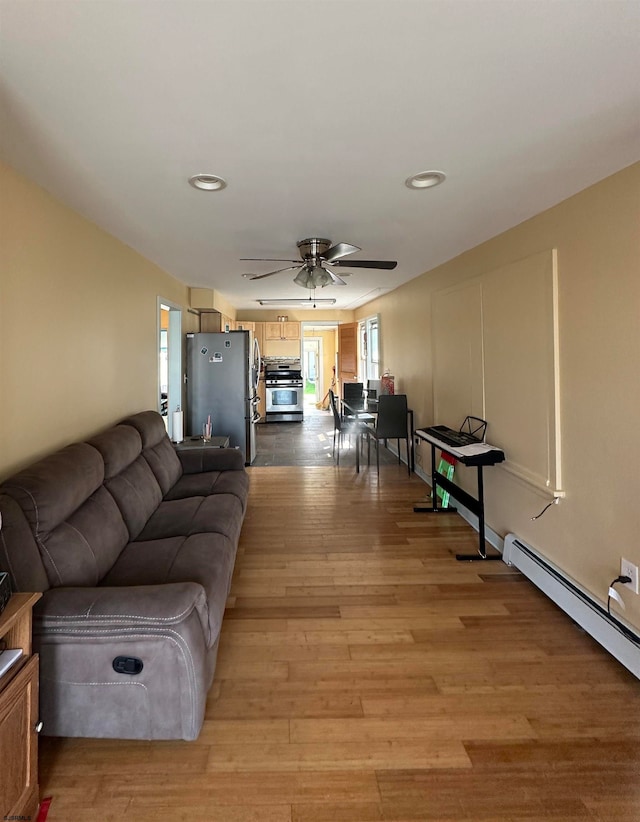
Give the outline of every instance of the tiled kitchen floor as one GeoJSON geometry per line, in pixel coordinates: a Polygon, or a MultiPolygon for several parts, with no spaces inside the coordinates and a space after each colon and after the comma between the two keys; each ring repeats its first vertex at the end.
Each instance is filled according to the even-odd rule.
{"type": "MultiPolygon", "coordinates": [[[[289,465],[310,466],[319,466],[330,465],[335,462],[332,454],[334,426],[332,412],[319,410],[314,407],[305,407],[303,423],[264,423],[256,425],[257,441],[257,456],[251,466],[285,466],[289,465]]],[[[355,468],[355,438],[351,442],[351,448],[345,438],[340,457],[340,466],[355,468]]],[[[381,446],[380,464],[397,463],[397,456],[381,446]]],[[[371,466],[375,469],[375,444],[371,444],[371,466]]],[[[366,448],[361,460],[361,470],[367,470],[366,448]]],[[[401,447],[404,453],[404,442],[401,447]]]]}

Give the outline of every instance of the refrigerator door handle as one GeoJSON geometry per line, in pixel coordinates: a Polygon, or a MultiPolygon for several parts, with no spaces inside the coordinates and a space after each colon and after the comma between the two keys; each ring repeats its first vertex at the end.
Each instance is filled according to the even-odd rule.
{"type": "Polygon", "coordinates": [[[253,376],[253,381],[254,383],[252,387],[254,391],[258,390],[259,379],[262,367],[262,361],[260,349],[258,341],[255,336],[253,342],[254,352],[253,350],[254,360],[253,366],[255,372],[253,376]]]}

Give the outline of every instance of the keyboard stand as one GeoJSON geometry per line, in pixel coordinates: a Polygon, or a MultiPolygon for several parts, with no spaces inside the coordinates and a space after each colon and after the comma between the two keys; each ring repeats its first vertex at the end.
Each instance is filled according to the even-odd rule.
{"type": "MultiPolygon", "coordinates": [[[[422,430],[417,429],[415,435],[430,443],[432,463],[432,487],[431,491],[432,503],[429,507],[414,505],[414,512],[421,513],[455,513],[458,509],[437,507],[437,490],[438,486],[446,491],[455,499],[478,517],[478,529],[479,543],[478,552],[474,554],[456,554],[456,561],[502,560],[502,555],[498,552],[489,554],[486,550],[485,533],[483,470],[484,465],[493,465],[498,461],[495,457],[495,452],[488,452],[485,460],[477,456],[470,460],[461,455],[457,448],[451,447],[422,430]],[[436,447],[452,456],[461,463],[469,465],[470,462],[477,467],[477,482],[478,494],[476,498],[452,482],[445,476],[437,470],[436,453],[436,447]]],[[[505,454],[499,451],[503,460],[505,454]]]]}

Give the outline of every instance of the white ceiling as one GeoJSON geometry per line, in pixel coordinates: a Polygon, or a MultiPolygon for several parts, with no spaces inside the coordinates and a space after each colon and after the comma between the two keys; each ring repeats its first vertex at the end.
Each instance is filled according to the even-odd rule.
{"type": "Polygon", "coordinates": [[[623,0],[366,0],[262,0],[257,2],[201,0],[0,0],[0,150],[5,160],[66,203],[189,285],[214,288],[238,308],[257,307],[257,298],[307,298],[310,293],[293,284],[291,271],[251,283],[243,272],[263,273],[286,264],[240,263],[239,257],[297,258],[296,240],[315,236],[362,246],[356,259],[398,259],[396,271],[353,270],[346,287],[326,286],[316,296],[336,298],[336,307],[354,307],[501,232],[640,158],[640,2],[623,0]],[[444,170],[448,180],[438,188],[414,192],[403,185],[408,176],[429,169],[444,170]],[[191,174],[220,174],[229,184],[221,193],[202,193],[186,184],[191,174]]]}

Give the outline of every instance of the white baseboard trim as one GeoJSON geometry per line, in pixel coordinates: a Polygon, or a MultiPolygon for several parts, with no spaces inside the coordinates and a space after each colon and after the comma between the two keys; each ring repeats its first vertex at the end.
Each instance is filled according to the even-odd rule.
{"type": "MultiPolygon", "coordinates": [[[[597,602],[559,569],[513,534],[508,534],[504,539],[485,524],[485,539],[503,555],[504,562],[515,567],[522,573],[584,630],[636,677],[640,680],[640,639],[634,630],[620,621],[612,619],[603,605],[597,602]]],[[[478,517],[456,501],[455,505],[459,514],[477,531],[478,527],[478,517]]],[[[414,471],[431,489],[431,477],[417,464],[414,471]]]]}
{"type": "Polygon", "coordinates": [[[623,624],[619,619],[611,617],[604,606],[596,601],[576,583],[568,578],[564,572],[551,563],[532,547],[525,543],[513,534],[505,536],[503,556],[504,561],[518,569],[545,594],[636,677],[640,680],[640,639],[633,629],[623,624]]]}

